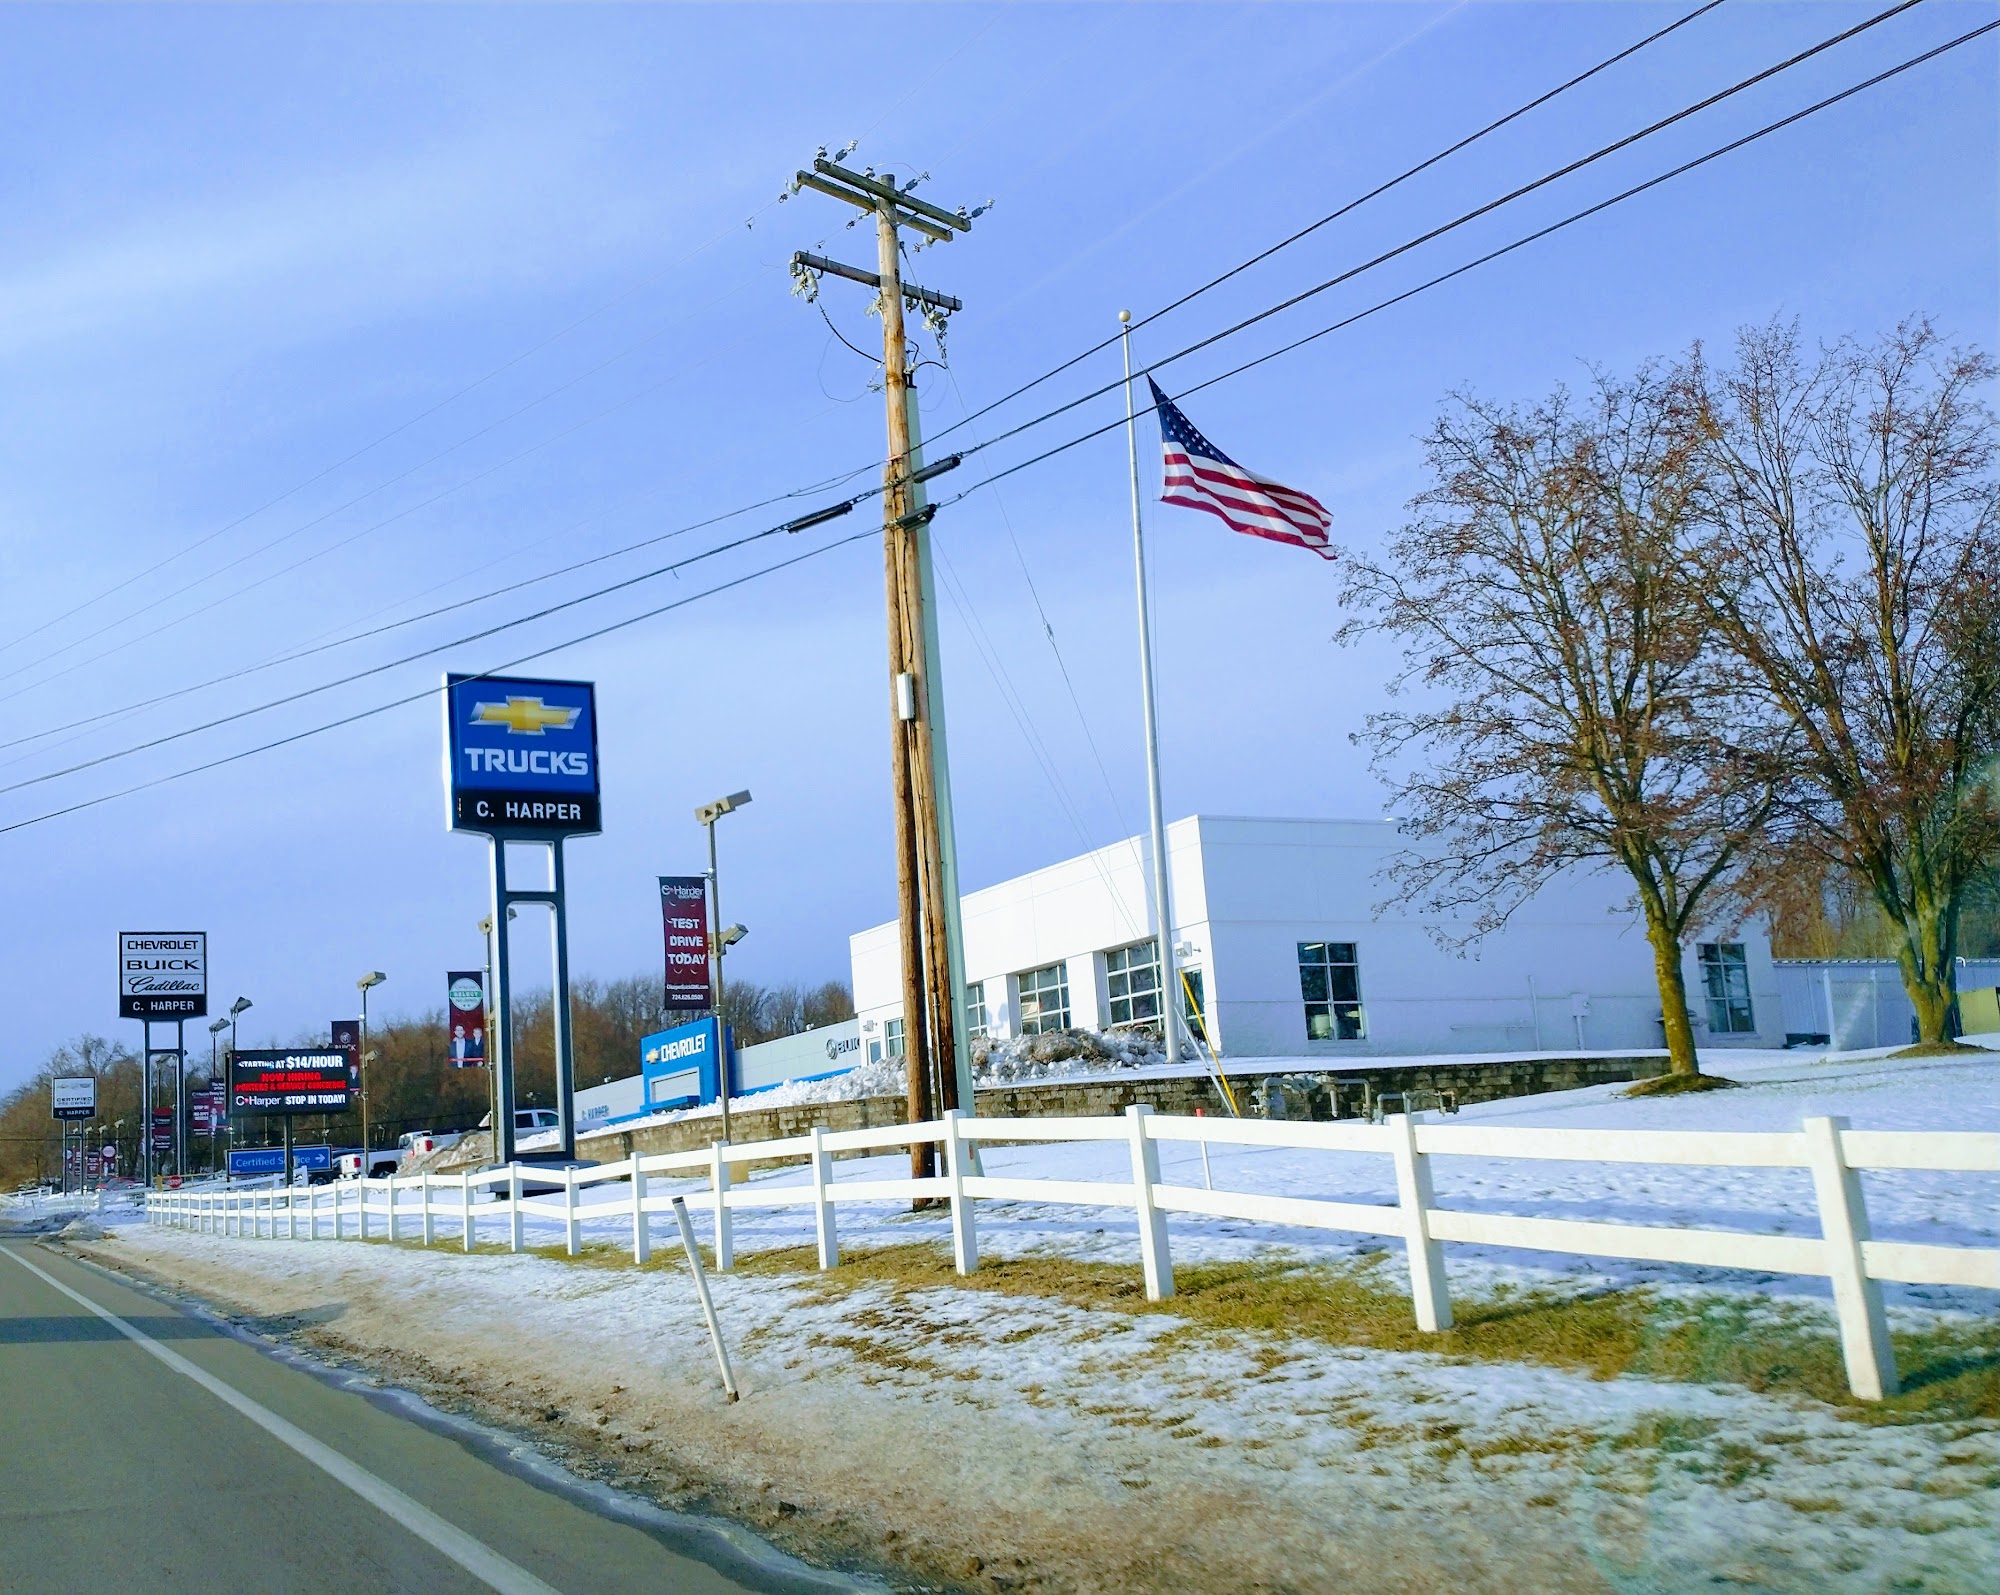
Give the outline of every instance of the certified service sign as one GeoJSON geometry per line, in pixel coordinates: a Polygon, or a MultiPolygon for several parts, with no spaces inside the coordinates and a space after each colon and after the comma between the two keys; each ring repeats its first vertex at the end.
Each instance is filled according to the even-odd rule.
{"type": "Polygon", "coordinates": [[[451,674],[446,681],[446,750],[451,829],[473,832],[541,835],[592,834],[601,830],[594,687],[591,683],[451,674]]]}
{"type": "Polygon", "coordinates": [[[119,1013],[122,1018],[151,1019],[186,1019],[206,1016],[206,933],[120,932],[118,939],[119,981],[119,1013]]]}

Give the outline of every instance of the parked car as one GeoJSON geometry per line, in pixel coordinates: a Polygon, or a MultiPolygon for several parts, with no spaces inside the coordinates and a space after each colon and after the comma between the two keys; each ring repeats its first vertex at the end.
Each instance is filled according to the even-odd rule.
{"type": "MultiPolygon", "coordinates": [[[[550,1108],[532,1107],[513,1110],[516,1136],[560,1129],[560,1119],[556,1110],[550,1108]]],[[[478,1123],[479,1130],[489,1130],[491,1126],[491,1115],[489,1111],[478,1123]]]]}
{"type": "MultiPolygon", "coordinates": [[[[401,1151],[377,1150],[368,1155],[367,1177],[378,1178],[396,1173],[402,1158],[401,1151]]],[[[341,1153],[337,1161],[338,1177],[344,1180],[363,1177],[363,1154],[358,1151],[341,1153]]]]}

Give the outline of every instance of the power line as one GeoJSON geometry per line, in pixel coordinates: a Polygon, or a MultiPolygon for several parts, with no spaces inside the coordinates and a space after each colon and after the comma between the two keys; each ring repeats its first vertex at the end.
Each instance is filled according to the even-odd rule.
{"type": "MultiPolygon", "coordinates": [[[[1970,30],[1949,41],[1704,154],[1560,220],[1364,310],[1213,377],[1186,392],[1195,392],[1232,378],[1339,329],[1505,255],[1709,163],[1854,96],[2000,28],[2000,20],[1970,30]]],[[[460,640],[310,690],[273,701],[209,723],[113,753],[66,771],[56,772],[19,785],[33,784],[186,736],[235,719],[370,675],[451,647],[494,634],[593,599],[677,567],[669,565],[601,590],[499,625],[460,640]]],[[[422,691],[247,750],[110,793],[0,827],[0,835],[15,830],[155,786],[260,753],[428,697],[435,688],[422,691]]],[[[873,534],[872,528],[802,554],[771,567],[753,572],[711,589],[541,649],[506,664],[492,667],[496,672],[596,638],[688,603],[788,567],[802,560],[873,534]]],[[[980,480],[943,502],[953,504],[992,484],[1125,424],[1121,419],[1093,429],[980,480]]],[[[784,523],[705,552],[697,560],[785,530],[794,523],[784,523]]],[[[862,495],[848,501],[850,507],[871,495],[862,495]]],[[[1165,359],[1149,369],[1155,369],[1168,363],[1165,359]]]]}
{"type": "MultiPolygon", "coordinates": [[[[433,697],[439,688],[429,687],[264,743],[83,800],[0,827],[2,835],[231,764],[433,697]]],[[[877,528],[870,527],[709,588],[487,668],[477,676],[489,676],[599,638],[753,581],[877,534],[877,528]]]]}
{"type": "MultiPolygon", "coordinates": [[[[1350,213],[1639,52],[1722,5],[1726,0],[1710,0],[1691,12],[1608,57],[1405,170],[1159,308],[1136,319],[1131,329],[1136,331],[1165,316],[1350,213]]],[[[940,431],[938,438],[972,422],[1119,342],[1121,334],[1113,334],[968,414],[940,431]]]]}
{"type": "MultiPolygon", "coordinates": [[[[553,333],[356,450],[235,520],[199,539],[166,558],[52,618],[51,620],[0,645],[0,653],[59,624],[62,621],[143,579],[145,576],[153,574],[375,449],[571,333],[600,314],[651,286],[668,273],[708,250],[725,235],[717,235],[653,275],[560,328],[553,333]]],[[[1141,319],[1138,325],[1142,327],[1190,301],[1698,18],[1707,12],[1717,8],[1724,0],[1712,0],[1675,22],[1640,40],[1141,319]]],[[[421,461],[407,470],[376,484],[366,491],[279,537],[137,609],[110,625],[85,635],[0,677],[3,681],[122,625],[226,571],[313,527],[443,457],[641,348],[651,338],[625,350],[489,425],[421,461]]],[[[1028,391],[1108,346],[1108,343],[1099,343],[1035,378],[1032,381],[993,401],[945,429],[948,433],[1028,391]]],[[[121,643],[120,647],[91,657],[81,664],[89,665],[121,650],[124,647],[144,641],[168,628],[162,627],[121,643]]],[[[366,530],[371,532],[437,501],[434,497],[366,530]]],[[[169,623],[169,627],[210,611],[217,606],[208,604],[169,623]]],[[[273,574],[270,580],[299,568],[297,563],[273,574]]],[[[321,553],[333,552],[354,538],[334,545],[321,553]]],[[[455,487],[449,492],[481,479],[478,475],[455,487]]],[[[241,589],[234,597],[250,589],[241,589]]],[[[856,468],[872,469],[873,465],[856,468]]]]}
{"type": "MultiPolygon", "coordinates": [[[[2000,20],[1973,29],[1949,41],[1747,134],[1384,300],[1181,391],[1180,398],[1196,393],[1257,367],[1551,235],[1757,141],[2000,28],[2000,20]]],[[[939,504],[944,507],[1005,478],[1126,425],[1122,417],[1092,429],[979,480],[939,504]]],[[[1141,369],[1136,375],[1159,370],[1191,351],[1186,349],[1141,369]]],[[[960,452],[969,455],[977,450],[968,448],[960,452]]]]}
{"type": "MultiPolygon", "coordinates": [[[[599,316],[658,283],[670,273],[686,265],[735,232],[734,226],[717,234],[539,340],[375,438],[252,509],[168,555],[18,636],[0,643],[0,653],[55,626],[182,559],[367,454],[541,352],[599,316]]],[[[777,205],[775,199],[751,213],[750,222],[777,205]]]]}
{"type": "MultiPolygon", "coordinates": [[[[462,599],[328,641],[319,642],[270,659],[141,700],[2,742],[0,748],[12,748],[112,719],[322,653],[413,625],[615,559],[773,504],[838,485],[839,478],[776,495],[601,553],[462,599]]],[[[663,574],[677,567],[669,566],[648,574],[663,574]]],[[[863,500],[859,497],[847,501],[850,507],[863,500]]]]}
{"type": "MultiPolygon", "coordinates": [[[[1235,335],[1622,150],[1785,71],[1920,4],[1923,0],[1899,0],[1898,4],[1738,82],[1434,228],[1232,324],[1148,365],[1140,374],[1154,371],[1235,335]]],[[[1122,378],[1096,388],[960,452],[968,455],[1009,439],[1102,396],[1121,390],[1125,385],[1122,378]]]]}
{"type": "MultiPolygon", "coordinates": [[[[0,786],[0,795],[45,783],[192,736],[426,659],[453,648],[466,646],[502,633],[702,562],[770,536],[794,530],[793,522],[781,522],[662,566],[465,635],[190,726],[51,771],[0,786]]],[[[848,509],[874,495],[870,492],[845,501],[848,509]]]]}
{"type": "MultiPolygon", "coordinates": [[[[1256,323],[1324,290],[1472,219],[1509,202],[1513,199],[1632,142],[1649,135],[1661,128],[1714,103],[1718,99],[1726,97],[1759,80],[1765,76],[1768,76],[1792,64],[1796,64],[1796,62],[1893,15],[1897,12],[1919,3],[1919,0],[1902,0],[1901,4],[1864,23],[1793,58],[1770,69],[1756,77],[1725,91],[1721,94],[1666,119],[1666,121],[1654,124],[1654,126],[1633,135],[1619,143],[1600,150],[1598,153],[1514,192],[1515,193],[1494,201],[1487,206],[1481,208],[1479,211],[1471,212],[1446,226],[1400,246],[1398,249],[1306,291],[1155,364],[1147,369],[1162,367],[1174,359],[1242,330],[1256,323]]],[[[1231,271],[1182,296],[1166,307],[1141,321],[1141,326],[1209,290],[1208,289],[1256,263],[1290,244],[1320,226],[1348,212],[1424,169],[1450,156],[1458,150],[1462,149],[1479,138],[1526,113],[1618,61],[1627,58],[1651,43],[1720,5],[1724,0],[1710,0],[1710,3],[1680,19],[1677,22],[1657,31],[1565,83],[1522,106],[1489,126],[1449,147],[1409,170],[1407,172],[1346,205],[1303,230],[1252,257],[1231,271]]],[[[240,597],[245,592],[255,590],[256,587],[263,585],[353,542],[359,538],[381,529],[385,526],[429,506],[447,495],[510,465],[527,454],[569,435],[580,428],[601,418],[603,414],[610,413],[610,409],[618,408],[619,406],[654,390],[652,387],[632,396],[629,399],[619,401],[619,403],[558,434],[554,437],[541,442],[498,464],[397,513],[399,513],[351,535],[327,548],[270,574],[238,590],[233,594],[211,602],[154,629],[129,638],[124,638],[115,646],[46,677],[35,683],[38,687],[61,678],[63,676],[92,664],[161,634],[174,626],[184,623],[186,621],[215,609],[231,597],[240,597]]],[[[1001,434],[994,438],[987,438],[965,452],[967,453],[979,452],[990,445],[1011,437],[1111,390],[1111,385],[1085,395],[1083,397],[1047,412],[1001,434]]],[[[997,400],[946,428],[945,432],[956,430],[957,427],[969,424],[973,420],[985,414],[1007,399],[997,400]]],[[[1088,350],[1070,361],[1063,366],[1056,369],[1067,369],[1069,365],[1074,365],[1079,360],[1086,358],[1093,350],[1088,350]]],[[[11,676],[20,674],[27,667],[18,667],[7,675],[0,675],[0,682],[11,676]]],[[[856,468],[849,476],[874,468],[873,464],[856,468]]],[[[90,636],[102,635],[102,631],[93,633],[90,636]]],[[[71,647],[79,645],[77,643],[68,644],[71,647]]],[[[1096,346],[1098,349],[1106,345],[1100,344],[1096,346]]],[[[359,499],[349,501],[350,503],[358,502],[359,499]]],[[[78,641],[87,641],[88,637],[78,641]]],[[[1041,377],[1036,382],[1043,380],[1041,377]]],[[[433,456],[433,459],[441,456],[433,456]]],[[[366,494],[360,496],[365,498],[366,494]]],[[[111,628],[104,628],[105,630],[109,630],[111,628]]]]}

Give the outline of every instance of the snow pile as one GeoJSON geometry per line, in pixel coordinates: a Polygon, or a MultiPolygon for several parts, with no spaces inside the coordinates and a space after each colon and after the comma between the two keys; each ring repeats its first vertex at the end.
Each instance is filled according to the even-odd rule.
{"type": "Polygon", "coordinates": [[[1001,1040],[978,1038],[971,1047],[973,1073],[977,1085],[1017,1084],[1083,1075],[1108,1074],[1163,1065],[1168,1062],[1158,1035],[1146,1030],[1102,1032],[1082,1029],[1069,1029],[1001,1040]]]}

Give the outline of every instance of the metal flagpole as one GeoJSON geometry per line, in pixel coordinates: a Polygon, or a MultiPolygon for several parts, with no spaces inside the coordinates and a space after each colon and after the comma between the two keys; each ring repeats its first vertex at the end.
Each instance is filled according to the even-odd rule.
{"type": "Polygon", "coordinates": [[[1141,495],[1130,345],[1130,311],[1119,311],[1124,364],[1141,674],[1151,837],[1151,861],[1163,1039],[1169,1060],[1179,1060],[1182,1049],[1180,986],[1173,943],[1173,931],[1161,789],[1149,600],[1141,511],[1141,495]]]}

